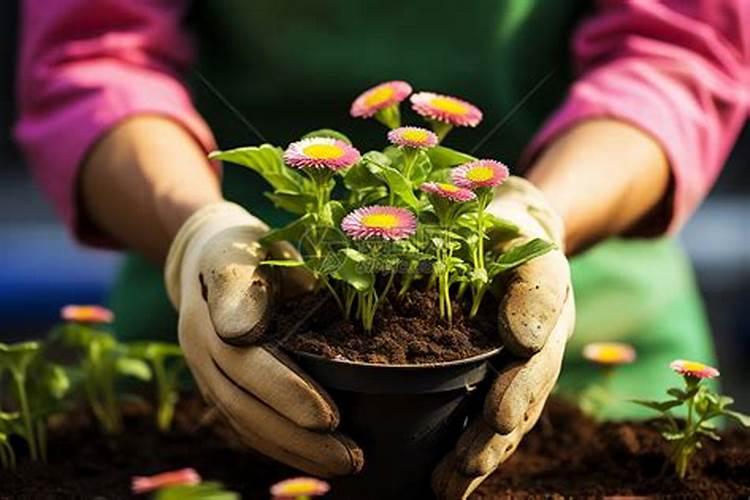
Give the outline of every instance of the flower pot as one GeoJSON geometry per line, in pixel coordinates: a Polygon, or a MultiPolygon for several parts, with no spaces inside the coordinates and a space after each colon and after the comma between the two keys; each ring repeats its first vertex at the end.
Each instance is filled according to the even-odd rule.
{"type": "Polygon", "coordinates": [[[303,352],[294,353],[299,364],[329,392],[340,408],[341,416],[341,430],[353,438],[364,450],[366,464],[359,474],[332,480],[331,498],[350,499],[413,499],[432,498],[430,487],[430,474],[437,463],[455,444],[465,426],[471,406],[481,405],[485,391],[481,383],[489,371],[489,362],[499,352],[500,348],[463,360],[425,365],[386,365],[331,359],[303,352]]]}

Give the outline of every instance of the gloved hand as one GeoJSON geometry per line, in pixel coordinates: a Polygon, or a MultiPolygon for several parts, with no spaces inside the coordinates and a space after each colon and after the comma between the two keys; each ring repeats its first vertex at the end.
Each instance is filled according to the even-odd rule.
{"type": "Polygon", "coordinates": [[[542,195],[532,184],[522,178],[511,177],[501,186],[487,210],[498,217],[515,223],[521,230],[522,237],[509,242],[503,242],[500,249],[516,245],[537,237],[556,243],[559,248],[514,269],[505,281],[504,295],[499,308],[499,332],[507,351],[516,357],[512,363],[502,366],[485,399],[483,414],[471,422],[452,452],[444,458],[433,473],[432,484],[434,492],[441,499],[465,499],[488,476],[514,452],[521,439],[536,423],[559,375],[566,342],[574,330],[575,310],[568,262],[563,251],[563,226],[561,220],[542,195]]]}
{"type": "MultiPolygon", "coordinates": [[[[339,412],[330,397],[281,352],[271,346],[249,345],[259,340],[266,327],[274,299],[281,293],[309,290],[312,282],[297,269],[289,269],[282,279],[272,279],[272,271],[258,266],[265,256],[258,240],[269,228],[237,204],[221,202],[203,208],[191,216],[183,225],[171,246],[165,269],[165,281],[170,300],[179,312],[179,339],[185,358],[204,397],[220,411],[237,433],[241,443],[279,461],[321,477],[351,474],[361,469],[363,462],[362,450],[349,439],[335,431],[339,422],[339,412]]],[[[289,243],[272,248],[273,258],[299,258],[289,243]]]]}

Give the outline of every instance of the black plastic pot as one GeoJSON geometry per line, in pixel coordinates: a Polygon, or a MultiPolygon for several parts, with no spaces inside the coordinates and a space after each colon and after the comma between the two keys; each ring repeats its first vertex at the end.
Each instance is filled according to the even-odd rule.
{"type": "Polygon", "coordinates": [[[455,444],[465,426],[471,406],[482,401],[485,390],[481,384],[489,370],[489,361],[499,352],[499,348],[478,356],[461,360],[427,365],[385,365],[329,359],[307,353],[294,353],[300,365],[329,392],[339,406],[341,414],[341,430],[353,438],[364,449],[365,463],[363,470],[358,474],[333,480],[330,497],[340,499],[402,499],[415,500],[432,498],[430,487],[430,475],[435,465],[455,444]]]}

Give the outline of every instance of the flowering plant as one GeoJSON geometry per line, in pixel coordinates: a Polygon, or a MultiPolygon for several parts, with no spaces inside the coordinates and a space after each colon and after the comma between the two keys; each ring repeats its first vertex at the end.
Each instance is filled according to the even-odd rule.
{"type": "Polygon", "coordinates": [[[265,195],[279,208],[295,214],[298,218],[284,227],[270,231],[261,242],[265,244],[285,239],[298,245],[302,260],[264,261],[267,266],[305,266],[317,279],[320,287],[327,290],[340,307],[345,317],[357,316],[365,330],[372,330],[376,309],[396,287],[402,295],[419,279],[438,290],[440,315],[448,322],[452,317],[451,294],[461,297],[468,288],[472,291],[471,316],[476,315],[483,298],[496,276],[550,250],[554,245],[538,238],[518,245],[499,255],[486,243],[494,234],[494,244],[521,236],[517,227],[486,212],[495,188],[508,177],[508,170],[500,161],[476,158],[439,144],[454,126],[477,126],[483,113],[470,103],[457,98],[426,92],[411,94],[412,109],[429,123],[432,129],[401,125],[400,105],[413,91],[406,82],[385,82],[365,92],[355,100],[350,111],[353,117],[374,118],[390,128],[387,138],[390,144],[381,151],[360,152],[344,134],[330,130],[313,131],[283,150],[268,144],[213,152],[209,157],[242,165],[259,173],[274,189],[265,195]]]}
{"type": "Polygon", "coordinates": [[[719,377],[719,370],[699,362],[683,360],[675,360],[669,365],[673,370],[682,375],[685,383],[684,389],[672,388],[667,391],[671,398],[664,401],[652,401],[634,400],[635,403],[660,412],[662,416],[662,436],[673,444],[671,459],[680,478],[684,478],[690,460],[697,450],[702,448],[702,439],[707,438],[719,441],[720,437],[716,432],[716,426],[710,421],[720,416],[727,417],[746,427],[750,427],[750,416],[728,409],[733,402],[731,397],[720,395],[712,391],[702,380],[719,377]],[[678,421],[672,414],[672,410],[682,407],[687,407],[687,416],[684,422],[678,421]]]}

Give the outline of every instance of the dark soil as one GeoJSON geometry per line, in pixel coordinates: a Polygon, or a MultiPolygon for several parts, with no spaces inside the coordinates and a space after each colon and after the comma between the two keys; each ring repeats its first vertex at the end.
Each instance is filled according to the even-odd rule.
{"type": "MultiPolygon", "coordinates": [[[[136,475],[148,475],[188,467],[194,467],[205,480],[221,481],[230,490],[240,492],[245,499],[268,499],[270,485],[282,479],[300,474],[252,452],[229,447],[219,434],[228,431],[222,426],[211,425],[217,421],[198,398],[192,397],[180,402],[177,411],[173,431],[165,434],[156,430],[150,409],[141,405],[130,404],[124,409],[126,431],[120,436],[105,436],[100,433],[89,416],[79,412],[63,416],[65,421],[51,424],[48,465],[21,460],[15,471],[0,470],[0,500],[50,500],[54,499],[111,500],[134,498],[130,491],[130,479],[136,475]]],[[[136,498],[149,498],[145,495],[136,498]]]]}
{"type": "Polygon", "coordinates": [[[305,314],[322,300],[319,296],[310,296],[282,306],[275,320],[276,335],[284,335],[290,331],[295,330],[284,343],[288,349],[321,355],[329,358],[386,364],[425,364],[450,361],[471,357],[493,349],[500,345],[497,329],[497,303],[491,300],[485,300],[486,304],[475,317],[470,319],[465,313],[465,304],[453,303],[453,319],[451,325],[440,318],[437,309],[438,299],[436,290],[424,291],[413,288],[402,297],[391,294],[388,301],[379,307],[371,333],[364,332],[358,319],[347,320],[343,318],[338,307],[333,300],[325,301],[318,312],[305,321],[305,314]]]}
{"type": "Polygon", "coordinates": [[[574,407],[558,400],[552,400],[535,428],[524,439],[515,454],[493,475],[489,477],[472,497],[476,499],[527,498],[598,498],[616,496],[629,496],[689,499],[721,499],[748,498],[750,494],[750,432],[734,428],[723,434],[721,442],[708,441],[692,460],[686,479],[682,481],[677,478],[668,459],[669,449],[652,422],[634,423],[597,423],[574,407]]]}
{"type": "MultiPolygon", "coordinates": [[[[471,498],[476,499],[529,498],[597,498],[629,495],[687,499],[718,499],[747,498],[750,493],[750,432],[735,430],[724,433],[722,443],[706,442],[706,448],[695,457],[685,481],[677,480],[667,462],[667,448],[651,423],[612,423],[598,424],[567,404],[552,400],[536,427],[525,439],[513,457],[488,479],[471,498]]],[[[219,480],[248,500],[269,498],[268,489],[275,481],[300,474],[291,469],[272,463],[257,455],[229,447],[206,421],[206,408],[194,397],[180,404],[174,432],[164,435],[156,431],[146,410],[138,407],[128,407],[125,434],[115,437],[103,437],[91,424],[91,420],[80,414],[69,416],[50,433],[50,465],[33,464],[23,459],[15,472],[0,471],[0,499],[26,500],[67,499],[129,499],[130,478],[134,475],[146,475],[184,467],[195,467],[206,480],[219,480]]]]}

